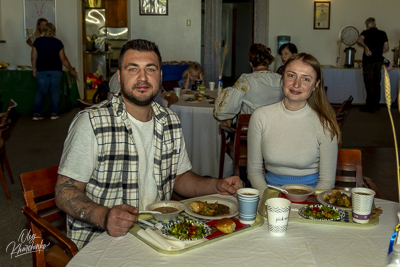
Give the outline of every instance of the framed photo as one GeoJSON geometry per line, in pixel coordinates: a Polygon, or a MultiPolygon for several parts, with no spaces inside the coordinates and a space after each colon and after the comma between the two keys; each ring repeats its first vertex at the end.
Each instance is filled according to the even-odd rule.
{"type": "Polygon", "coordinates": [[[140,15],[168,15],[168,0],[139,0],[139,11],[140,15]]]}
{"type": "Polygon", "coordinates": [[[323,30],[330,29],[330,16],[331,2],[323,2],[315,1],[314,4],[314,29],[321,29],[323,30]]]}

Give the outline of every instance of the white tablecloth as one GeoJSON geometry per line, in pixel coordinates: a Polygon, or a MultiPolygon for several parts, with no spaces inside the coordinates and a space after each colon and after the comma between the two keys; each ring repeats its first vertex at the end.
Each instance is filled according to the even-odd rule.
{"type": "MultiPolygon", "coordinates": [[[[365,104],[366,95],[364,83],[363,78],[362,69],[334,68],[323,68],[324,85],[328,87],[327,95],[329,102],[337,104],[341,103],[345,100],[351,95],[354,97],[353,104],[365,104]]],[[[394,68],[388,71],[390,78],[391,90],[391,94],[392,104],[395,100],[397,95],[399,82],[399,68],[394,68]]],[[[384,80],[384,74],[382,69],[381,90],[381,99],[380,103],[385,103],[384,80]]]]}
{"type": "MultiPolygon", "coordinates": [[[[205,100],[198,102],[189,102],[185,101],[189,96],[185,95],[181,95],[180,100],[175,104],[171,105],[170,109],[176,112],[181,121],[187,150],[190,159],[193,167],[192,171],[198,175],[205,176],[218,177],[219,171],[220,145],[220,136],[218,133],[218,126],[219,122],[213,117],[213,109],[214,105],[205,100]]],[[[225,176],[233,174],[232,160],[226,155],[225,160],[226,171],[224,171],[225,176]]],[[[216,98],[217,95],[217,90],[212,91],[206,90],[206,94],[216,98]]]]}
{"type": "Polygon", "coordinates": [[[380,217],[379,224],[368,228],[362,228],[303,223],[289,221],[288,231],[284,237],[272,237],[268,232],[267,223],[259,227],[213,243],[176,255],[167,255],[159,253],[129,233],[125,237],[113,238],[104,233],[96,238],[78,253],[71,261],[68,266],[176,266],[325,266],[384,266],[387,255],[390,238],[398,222],[397,213],[400,209],[399,203],[376,199],[375,203],[377,207],[382,207],[383,213],[380,217]]]}

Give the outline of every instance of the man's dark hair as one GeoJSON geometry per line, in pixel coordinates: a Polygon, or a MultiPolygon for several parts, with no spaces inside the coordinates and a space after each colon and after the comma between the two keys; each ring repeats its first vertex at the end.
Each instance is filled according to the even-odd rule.
{"type": "Polygon", "coordinates": [[[129,41],[123,45],[118,61],[118,67],[121,72],[121,68],[122,60],[126,51],[131,50],[135,50],[141,52],[155,52],[158,58],[160,68],[161,67],[162,61],[161,55],[157,45],[153,42],[147,40],[141,39],[135,39],[129,41]]]}

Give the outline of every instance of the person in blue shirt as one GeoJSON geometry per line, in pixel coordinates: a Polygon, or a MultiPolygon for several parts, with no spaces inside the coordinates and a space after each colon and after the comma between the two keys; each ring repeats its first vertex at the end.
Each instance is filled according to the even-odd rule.
{"type": "Polygon", "coordinates": [[[204,72],[200,65],[198,63],[194,63],[188,67],[189,68],[185,70],[182,75],[182,79],[178,82],[179,87],[183,89],[192,89],[192,85],[194,85],[196,80],[200,79],[203,82],[200,84],[204,85],[204,76],[205,78],[204,72]]]}

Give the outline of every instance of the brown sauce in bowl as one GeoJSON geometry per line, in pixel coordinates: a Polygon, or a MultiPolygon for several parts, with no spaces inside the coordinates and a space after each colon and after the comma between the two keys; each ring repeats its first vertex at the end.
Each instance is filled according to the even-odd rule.
{"type": "Polygon", "coordinates": [[[303,189],[292,188],[290,189],[286,189],[286,192],[287,190],[289,194],[299,195],[308,194],[310,193],[310,191],[303,189]]]}
{"type": "Polygon", "coordinates": [[[178,211],[178,209],[173,207],[169,207],[165,206],[166,207],[159,207],[152,210],[154,211],[158,211],[164,214],[172,213],[178,211]]]}

